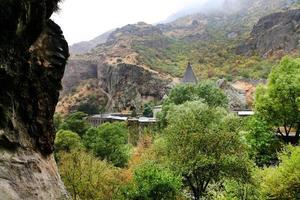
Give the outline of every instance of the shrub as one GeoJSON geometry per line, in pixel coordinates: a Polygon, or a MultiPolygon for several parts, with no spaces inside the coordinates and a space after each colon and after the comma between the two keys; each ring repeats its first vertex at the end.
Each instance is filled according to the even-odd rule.
{"type": "Polygon", "coordinates": [[[96,156],[113,164],[118,167],[122,167],[126,166],[129,157],[128,136],[128,130],[125,124],[117,122],[115,123],[107,123],[103,124],[97,128],[90,128],[83,137],[83,142],[87,149],[91,150],[96,156]]]}
{"type": "Polygon", "coordinates": [[[167,168],[165,168],[152,162],[147,162],[137,167],[134,172],[134,183],[133,187],[130,192],[126,195],[128,199],[135,200],[141,200],[139,199],[148,200],[162,200],[175,199],[179,192],[181,187],[181,176],[175,175],[172,171],[167,168]]]}
{"type": "Polygon", "coordinates": [[[279,155],[280,162],[279,166],[275,167],[269,167],[264,169],[259,172],[259,179],[262,180],[260,185],[261,189],[264,199],[281,200],[295,200],[300,199],[300,164],[299,166],[300,160],[300,147],[296,147],[288,146],[284,152],[279,155]]]}
{"type": "Polygon", "coordinates": [[[58,152],[63,151],[70,152],[71,150],[78,149],[82,148],[83,146],[81,142],[81,139],[79,135],[71,131],[60,130],[56,135],[54,147],[55,147],[55,150],[58,154],[58,152]]]}
{"type": "Polygon", "coordinates": [[[109,164],[104,161],[100,161],[92,155],[83,151],[73,151],[70,153],[61,153],[61,162],[59,162],[59,168],[62,179],[68,191],[73,199],[90,200],[104,200],[121,199],[121,189],[126,183],[126,177],[123,175],[121,170],[109,164]]]}
{"type": "Polygon", "coordinates": [[[87,114],[86,114],[82,112],[74,112],[76,113],[72,113],[68,116],[67,117],[60,126],[59,129],[64,130],[68,130],[72,131],[76,133],[80,136],[83,136],[87,130],[88,130],[90,126],[86,120],[87,114]]]}

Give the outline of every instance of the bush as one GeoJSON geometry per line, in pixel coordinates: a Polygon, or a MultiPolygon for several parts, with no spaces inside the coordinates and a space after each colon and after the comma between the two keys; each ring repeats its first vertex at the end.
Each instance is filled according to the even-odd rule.
{"type": "Polygon", "coordinates": [[[123,167],[127,164],[129,156],[129,149],[127,141],[128,141],[128,131],[126,125],[123,123],[115,122],[117,123],[107,123],[103,124],[97,128],[90,128],[83,137],[83,142],[87,149],[92,150],[94,154],[98,157],[111,163],[119,167],[123,167]]]}
{"type": "Polygon", "coordinates": [[[82,148],[83,146],[81,142],[81,139],[79,135],[71,131],[60,130],[56,135],[54,147],[55,147],[55,150],[58,154],[58,152],[63,151],[70,152],[71,150],[78,149],[82,148]]]}
{"type": "Polygon", "coordinates": [[[154,162],[148,162],[139,166],[134,172],[134,183],[133,187],[127,196],[128,199],[135,200],[162,200],[175,199],[179,192],[181,187],[181,176],[175,175],[172,171],[168,169],[153,163],[154,162]]]}
{"type": "Polygon", "coordinates": [[[72,131],[76,133],[80,136],[82,137],[89,128],[90,126],[86,120],[87,114],[86,114],[82,112],[77,112],[70,114],[61,124],[59,128],[61,130],[68,130],[72,131]]]}
{"type": "Polygon", "coordinates": [[[121,189],[126,183],[126,178],[120,170],[109,164],[94,157],[94,156],[83,151],[74,151],[70,153],[61,153],[61,162],[59,162],[59,168],[62,179],[69,193],[73,199],[90,200],[104,200],[121,199],[121,195],[120,193],[121,189]]]}
{"type": "Polygon", "coordinates": [[[288,146],[286,150],[283,153],[279,154],[280,163],[278,167],[269,167],[264,169],[259,172],[259,178],[261,181],[261,191],[265,199],[280,200],[296,200],[300,199],[300,164],[299,166],[300,160],[300,147],[296,147],[288,146]]]}
{"type": "Polygon", "coordinates": [[[143,116],[146,117],[153,117],[153,109],[151,105],[149,104],[145,104],[144,107],[143,112],[143,116]]]}
{"type": "Polygon", "coordinates": [[[249,119],[246,126],[247,126],[246,140],[247,144],[249,147],[249,152],[250,156],[255,162],[259,167],[268,166],[276,164],[278,161],[277,154],[280,150],[281,152],[282,145],[281,143],[274,133],[274,131],[272,127],[266,122],[262,119],[260,119],[256,116],[254,117],[249,119]]]}

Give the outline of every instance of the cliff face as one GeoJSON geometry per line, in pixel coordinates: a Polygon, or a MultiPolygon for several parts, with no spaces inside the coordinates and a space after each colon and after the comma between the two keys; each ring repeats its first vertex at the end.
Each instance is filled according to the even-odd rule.
{"type": "Polygon", "coordinates": [[[173,80],[171,77],[164,76],[154,71],[138,65],[121,63],[115,64],[109,64],[99,60],[72,59],[67,66],[63,82],[64,91],[61,93],[62,97],[56,109],[60,114],[66,114],[72,110],[72,108],[76,108],[79,104],[87,99],[91,91],[96,95],[99,101],[104,98],[105,105],[103,105],[107,111],[118,111],[126,109],[130,107],[134,107],[139,110],[144,103],[150,101],[160,101],[171,87],[173,80]],[[84,89],[87,85],[83,83],[92,83],[90,90],[84,89]],[[71,98],[74,96],[78,96],[75,98],[71,98]]]}
{"type": "Polygon", "coordinates": [[[246,43],[242,45],[237,48],[237,53],[241,54],[250,55],[254,54],[256,52],[261,56],[267,57],[272,55],[276,53],[287,53],[298,48],[300,36],[300,10],[298,9],[284,12],[280,12],[269,15],[260,19],[253,29],[250,38],[246,43]]]}
{"type": "Polygon", "coordinates": [[[67,195],[59,176],[53,156],[53,146],[55,135],[53,124],[53,116],[61,87],[61,80],[68,55],[68,47],[66,42],[59,27],[49,19],[52,13],[57,7],[58,0],[26,1],[5,1],[0,6],[1,29],[0,36],[0,199],[66,199],[67,195]]]}
{"type": "Polygon", "coordinates": [[[114,109],[121,110],[125,109],[129,107],[133,107],[139,110],[143,104],[143,102],[152,101],[160,101],[170,88],[170,84],[172,81],[172,79],[163,78],[157,73],[153,73],[153,72],[135,65],[126,64],[122,63],[115,66],[111,66],[101,65],[98,66],[98,76],[99,86],[108,97],[108,103],[106,107],[107,110],[112,110],[114,109]]]}
{"type": "Polygon", "coordinates": [[[82,55],[72,55],[66,68],[63,80],[63,90],[61,94],[61,99],[56,110],[62,114],[65,114],[83,102],[88,91],[77,98],[72,98],[78,91],[82,91],[83,83],[89,80],[97,83],[96,87],[93,83],[93,88],[97,90],[97,97],[106,97],[105,105],[106,111],[120,111],[134,106],[138,111],[144,103],[150,101],[157,101],[161,100],[168,90],[173,81],[172,77],[149,68],[141,61],[134,47],[138,42],[154,48],[165,48],[169,44],[165,40],[162,32],[159,28],[145,23],[139,23],[134,25],[130,25],[117,29],[110,34],[105,43],[98,46],[89,53],[82,55]],[[155,40],[152,38],[158,38],[155,40]]]}

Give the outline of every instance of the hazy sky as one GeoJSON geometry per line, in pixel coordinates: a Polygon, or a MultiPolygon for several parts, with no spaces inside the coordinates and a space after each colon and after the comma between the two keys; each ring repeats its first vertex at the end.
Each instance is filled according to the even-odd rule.
{"type": "Polygon", "coordinates": [[[71,44],[81,41],[84,41],[92,39],[100,34],[117,27],[121,27],[125,25],[142,21],[149,23],[156,23],[164,20],[171,15],[182,9],[187,5],[197,2],[204,2],[209,0],[65,0],[60,6],[62,10],[52,16],[52,17],[63,29],[67,41],[71,44]]]}

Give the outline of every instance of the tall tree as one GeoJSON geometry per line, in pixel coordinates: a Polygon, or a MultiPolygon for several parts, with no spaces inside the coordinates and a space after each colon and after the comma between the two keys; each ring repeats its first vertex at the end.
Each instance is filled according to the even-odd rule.
{"type": "Polygon", "coordinates": [[[288,140],[288,138],[293,128],[297,130],[296,131],[295,139],[298,143],[300,132],[300,106],[299,102],[300,92],[300,59],[293,59],[286,57],[281,61],[279,65],[274,68],[269,76],[267,85],[258,87],[256,93],[255,108],[258,114],[264,118],[267,122],[274,126],[278,127],[278,132],[288,140]]]}
{"type": "Polygon", "coordinates": [[[168,123],[165,134],[165,138],[166,142],[165,147],[167,154],[166,158],[168,158],[174,169],[184,177],[184,182],[190,189],[195,199],[197,200],[204,196],[208,186],[212,183],[217,182],[224,178],[230,178],[241,181],[249,179],[249,170],[250,162],[245,151],[245,147],[239,138],[238,131],[241,125],[240,121],[233,116],[228,114],[226,110],[222,108],[213,108],[196,100],[195,102],[188,102],[171,108],[167,117],[168,123]]]}

